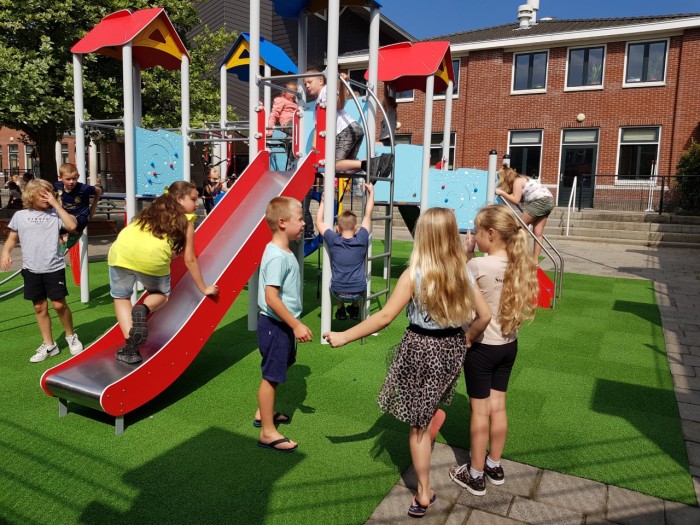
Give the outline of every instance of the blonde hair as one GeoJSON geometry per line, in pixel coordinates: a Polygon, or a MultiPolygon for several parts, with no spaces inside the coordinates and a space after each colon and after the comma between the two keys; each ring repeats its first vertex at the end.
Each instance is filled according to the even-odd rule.
{"type": "Polygon", "coordinates": [[[22,201],[25,208],[33,208],[35,203],[43,193],[47,191],[53,193],[54,191],[51,183],[43,179],[31,179],[26,185],[22,194],[22,201]]]}
{"type": "Polygon", "coordinates": [[[349,210],[345,210],[338,218],[338,226],[341,231],[354,230],[357,224],[357,217],[354,212],[349,210]]]}
{"type": "Polygon", "coordinates": [[[76,165],[72,163],[65,163],[60,166],[58,171],[59,173],[59,178],[61,178],[67,175],[73,174],[74,173],[79,175],[78,170],[76,165]]]}
{"type": "Polygon", "coordinates": [[[302,206],[299,200],[290,197],[280,196],[272,199],[267,206],[265,214],[265,218],[272,232],[276,232],[278,229],[278,220],[287,220],[291,218],[294,208],[302,206]]]}
{"type": "Polygon", "coordinates": [[[413,298],[419,308],[426,312],[434,322],[443,327],[460,326],[472,320],[473,315],[474,293],[469,277],[464,253],[461,244],[456,220],[453,210],[445,208],[430,208],[420,216],[416,225],[414,246],[409,262],[411,283],[415,294],[417,272],[420,271],[420,294],[413,298]]]}
{"type": "Polygon", "coordinates": [[[513,190],[514,182],[519,176],[516,170],[504,164],[502,168],[498,171],[499,182],[498,183],[498,188],[504,191],[509,194],[512,194],[513,190]]]}
{"type": "Polygon", "coordinates": [[[518,223],[514,213],[504,205],[491,205],[483,208],[479,211],[474,221],[476,228],[487,230],[492,229],[498,233],[506,248],[508,261],[505,272],[500,301],[499,312],[499,320],[503,334],[511,334],[517,331],[525,320],[533,319],[537,302],[538,286],[535,261],[527,246],[527,235],[522,226],[518,223]]]}

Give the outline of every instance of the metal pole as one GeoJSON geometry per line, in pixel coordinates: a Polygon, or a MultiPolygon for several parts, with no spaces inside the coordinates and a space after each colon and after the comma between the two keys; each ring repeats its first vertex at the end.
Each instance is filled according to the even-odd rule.
{"type": "Polygon", "coordinates": [[[494,149],[489,152],[488,167],[486,203],[489,205],[495,203],[495,197],[496,181],[498,161],[498,155],[497,150],[494,149]]]}
{"type": "MultiPolygon", "coordinates": [[[[79,175],[80,182],[86,182],[85,136],[85,132],[82,122],[84,111],[83,84],[82,69],[82,56],[77,54],[73,54],[74,101],[75,149],[75,160],[79,175]]],[[[80,288],[81,298],[81,302],[88,303],[90,298],[89,287],[88,258],[88,232],[86,228],[82,234],[79,243],[81,283],[80,288]]]]}
{"type": "Polygon", "coordinates": [[[135,184],[135,144],[133,86],[132,61],[132,44],[129,42],[122,47],[124,108],[124,138],[125,160],[125,182],[127,223],[129,223],[136,213],[135,184]]]}
{"type": "Polygon", "coordinates": [[[421,192],[420,209],[422,214],[427,209],[428,201],[428,175],[430,164],[430,153],[432,138],[432,116],[433,106],[434,84],[434,76],[430,75],[426,80],[424,127],[422,164],[421,192]]]}
{"type": "MultiPolygon", "coordinates": [[[[263,88],[264,98],[264,106],[265,110],[266,124],[271,112],[271,105],[272,101],[271,92],[271,88],[270,84],[265,83],[263,88]]],[[[271,76],[271,67],[265,62],[264,69],[264,73],[266,77],[271,76]]],[[[259,131],[266,134],[266,129],[259,131]]]]}
{"type": "Polygon", "coordinates": [[[189,182],[191,178],[190,151],[189,139],[190,113],[190,96],[189,73],[189,57],[183,53],[181,61],[181,117],[183,152],[183,156],[182,160],[183,166],[183,176],[184,180],[189,182]]]}
{"type": "MultiPolygon", "coordinates": [[[[224,130],[226,126],[227,118],[227,72],[225,64],[220,67],[220,119],[219,123],[221,131],[221,137],[226,139],[226,133],[224,130]]],[[[228,155],[228,145],[222,142],[218,144],[219,160],[222,161],[221,168],[221,174],[225,177],[228,171],[228,161],[223,161],[228,155]]]]}
{"type": "Polygon", "coordinates": [[[449,161],[450,157],[449,153],[451,144],[451,127],[452,109],[454,85],[453,81],[449,79],[445,97],[445,112],[444,119],[443,142],[442,154],[443,164],[443,169],[449,169],[450,167],[449,161]]]}
{"type": "MultiPolygon", "coordinates": [[[[335,180],[336,173],[335,168],[336,129],[337,111],[338,73],[339,14],[339,0],[329,0],[328,7],[327,73],[326,83],[327,95],[326,118],[325,166],[323,200],[324,198],[324,222],[331,226],[334,220],[335,180]]],[[[324,253],[322,269],[321,304],[321,331],[319,338],[322,344],[327,344],[320,335],[331,329],[331,314],[332,308],[330,294],[331,269],[328,248],[324,243],[324,253]]]]}
{"type": "Polygon", "coordinates": [[[142,126],[142,101],[141,97],[142,91],[141,71],[140,64],[134,62],[133,67],[133,83],[134,116],[134,125],[140,127],[142,126]]]}
{"type": "MultiPolygon", "coordinates": [[[[250,0],[250,40],[249,87],[249,139],[248,143],[249,157],[249,164],[257,155],[257,115],[256,108],[259,102],[259,88],[258,84],[260,56],[260,0],[250,0]]],[[[257,329],[259,273],[256,269],[248,283],[248,330],[253,332],[257,329]]]]}

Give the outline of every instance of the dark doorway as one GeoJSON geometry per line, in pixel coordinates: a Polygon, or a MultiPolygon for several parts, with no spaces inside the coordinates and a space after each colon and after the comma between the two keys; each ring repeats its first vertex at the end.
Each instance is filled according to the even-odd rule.
{"type": "Polygon", "coordinates": [[[575,206],[581,208],[593,208],[593,201],[595,180],[593,176],[596,170],[597,146],[581,145],[574,146],[564,145],[562,149],[562,158],[558,196],[558,206],[567,206],[572,192],[575,178],[577,182],[577,192],[575,206]]]}

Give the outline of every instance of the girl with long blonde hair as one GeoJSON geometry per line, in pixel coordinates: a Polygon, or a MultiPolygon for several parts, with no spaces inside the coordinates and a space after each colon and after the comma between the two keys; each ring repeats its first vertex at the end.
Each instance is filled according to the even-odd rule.
{"type": "Polygon", "coordinates": [[[430,430],[438,403],[450,404],[454,393],[455,385],[462,368],[467,347],[488,325],[490,318],[488,306],[479,291],[473,288],[462,247],[453,210],[442,208],[431,208],[421,215],[416,226],[414,247],[409,262],[409,267],[400,277],[392,295],[383,309],[356,326],[344,332],[329,332],[322,335],[335,348],[371,334],[389,325],[405,306],[410,323],[403,337],[378,398],[378,403],[383,411],[410,425],[409,444],[418,482],[418,490],[409,507],[408,514],[415,517],[422,517],[437,498],[430,486],[431,439],[425,437],[426,431],[430,430]],[[469,324],[466,334],[462,326],[469,324]]]}
{"type": "Polygon", "coordinates": [[[510,374],[517,355],[517,333],[524,321],[532,318],[536,307],[538,288],[535,263],[528,250],[527,235],[510,209],[503,205],[490,205],[481,209],[475,219],[476,236],[467,238],[468,267],[476,279],[477,286],[485,298],[491,313],[491,320],[487,328],[475,341],[467,353],[464,366],[471,411],[470,429],[471,441],[471,462],[464,465],[451,467],[451,479],[474,495],[481,496],[486,492],[484,477],[497,486],[504,483],[505,477],[500,461],[505,444],[507,431],[506,394],[510,374]],[[475,243],[488,257],[473,258],[475,243]],[[490,443],[490,448],[487,456],[487,447],[490,443]]]}

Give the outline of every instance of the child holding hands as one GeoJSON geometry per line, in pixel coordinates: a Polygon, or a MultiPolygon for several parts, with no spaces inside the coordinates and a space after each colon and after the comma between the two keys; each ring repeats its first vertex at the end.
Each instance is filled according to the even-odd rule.
{"type": "Polygon", "coordinates": [[[468,236],[466,245],[468,266],[487,302],[491,313],[491,321],[483,334],[478,337],[467,354],[464,367],[471,412],[470,426],[471,444],[471,462],[450,468],[450,478],[476,496],[486,494],[485,478],[495,485],[504,484],[505,477],[500,461],[505,444],[507,431],[506,392],[509,379],[517,354],[517,333],[524,320],[532,318],[536,306],[538,289],[535,262],[529,253],[526,233],[506,205],[490,205],[481,209],[475,219],[476,236],[468,236]],[[488,257],[473,258],[475,243],[488,257]]]}
{"type": "Polygon", "coordinates": [[[445,208],[431,208],[421,215],[416,226],[414,247],[409,262],[409,267],[400,277],[393,293],[383,309],[349,330],[340,333],[329,332],[322,335],[335,348],[371,334],[388,325],[405,306],[410,323],[403,337],[378,398],[381,409],[411,426],[409,434],[409,446],[418,481],[418,490],[409,507],[408,515],[421,518],[437,498],[430,486],[430,465],[432,441],[428,435],[438,403],[450,404],[454,393],[455,385],[461,371],[468,346],[486,327],[490,320],[488,306],[479,292],[473,288],[460,242],[456,219],[453,211],[445,208]],[[470,325],[465,335],[462,325],[471,321],[470,325]]]}
{"type": "Polygon", "coordinates": [[[203,279],[194,249],[194,221],[198,198],[197,190],[194,184],[184,181],[177,181],[169,186],[168,191],[154,200],[150,206],[139,213],[129,225],[123,229],[109,250],[108,259],[111,295],[114,299],[114,304],[117,321],[125,338],[125,347],[117,351],[115,359],[131,364],[140,362],[142,358],[139,352],[139,345],[145,342],[148,334],[147,316],[166,304],[170,291],[170,259],[182,254],[195,284],[203,295],[213,297],[218,296],[218,286],[206,284],[203,279]],[[148,292],[143,302],[132,307],[131,298],[136,280],[140,281],[148,292]]]}
{"type": "Polygon", "coordinates": [[[32,301],[37,324],[40,330],[43,341],[29,362],[40,362],[49,357],[57,355],[60,351],[53,338],[47,298],[51,300],[52,306],[64,328],[71,355],[76,355],[82,351],[83,347],[73,329],[72,313],[65,300],[68,293],[65,274],[65,261],[59,250],[59,229],[74,230],[77,225],[76,218],[65,210],[54,194],[52,185],[47,181],[40,179],[35,179],[28,182],[22,196],[26,208],[14,214],[8,226],[10,232],[3,248],[0,264],[3,271],[8,270],[13,262],[10,253],[19,240],[22,244],[22,274],[24,281],[24,298],[32,301]]]}
{"type": "Polygon", "coordinates": [[[262,359],[262,378],[258,393],[258,408],[253,425],[261,428],[259,446],[265,448],[287,453],[296,451],[299,445],[282,435],[276,428],[277,424],[290,422],[290,417],[274,411],[275,397],[277,386],[286,381],[287,370],[296,360],[296,342],[311,342],[312,331],[299,320],[302,310],[300,291],[300,271],[296,257],[289,246],[290,241],[301,239],[304,228],[301,202],[289,197],[275,197],[267,206],[265,217],[272,232],[272,241],[266,246],[260,266],[258,304],[261,310],[257,327],[258,344],[262,359]]]}

